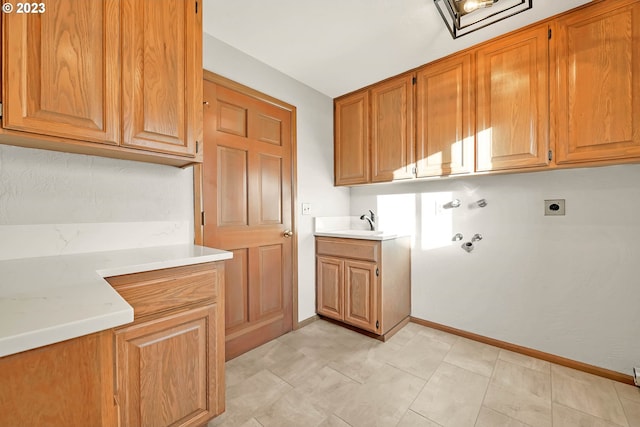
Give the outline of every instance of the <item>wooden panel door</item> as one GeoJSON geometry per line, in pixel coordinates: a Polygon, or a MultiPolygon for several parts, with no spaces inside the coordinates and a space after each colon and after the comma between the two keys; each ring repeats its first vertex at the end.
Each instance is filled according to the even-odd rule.
{"type": "Polygon", "coordinates": [[[417,177],[439,176],[474,172],[475,125],[474,115],[475,99],[474,81],[472,81],[472,54],[462,54],[424,67],[417,72],[416,102],[417,106],[417,177]]]}
{"type": "Polygon", "coordinates": [[[554,41],[557,47],[557,80],[553,114],[558,122],[554,133],[556,142],[558,163],[569,163],[633,157],[640,157],[640,3],[636,1],[606,1],[558,19],[554,41]]]}
{"type": "Polygon", "coordinates": [[[378,283],[376,273],[378,266],[374,263],[348,260],[345,260],[344,271],[344,291],[345,297],[344,322],[371,332],[379,332],[378,296],[378,283]]]}
{"type": "Polygon", "coordinates": [[[344,320],[344,261],[331,257],[317,256],[317,276],[316,280],[317,284],[317,313],[324,316],[339,320],[344,320]]]}
{"type": "Polygon", "coordinates": [[[335,100],[334,107],[334,124],[335,128],[334,151],[335,185],[350,185],[363,184],[370,181],[370,158],[369,149],[370,145],[369,132],[369,92],[365,90],[335,100]]]}
{"type": "Polygon", "coordinates": [[[203,167],[204,245],[233,251],[235,257],[226,264],[226,357],[229,359],[292,330],[293,269],[292,164],[294,108],[283,103],[278,105],[275,100],[263,98],[257,92],[218,77],[216,81],[205,80],[204,91],[208,105],[205,109],[205,150],[203,167]]]}
{"type": "Polygon", "coordinates": [[[477,51],[477,140],[476,167],[478,171],[485,171],[543,166],[548,165],[549,129],[549,90],[548,81],[549,55],[548,26],[545,24],[526,31],[507,36],[486,44],[477,51]]]}
{"type": "Polygon", "coordinates": [[[46,13],[28,14],[3,14],[4,23],[3,76],[4,98],[2,124],[4,128],[71,139],[111,144],[119,144],[120,77],[119,62],[119,0],[67,0],[46,3],[46,13]]]}
{"type": "Polygon", "coordinates": [[[202,14],[197,0],[122,0],[121,26],[122,30],[122,95],[123,145],[155,151],[192,156],[196,153],[196,141],[201,140],[202,102],[202,14]]]}
{"type": "Polygon", "coordinates": [[[117,356],[117,394],[120,405],[120,426],[166,426],[170,425],[199,426],[224,410],[217,398],[217,381],[223,381],[222,375],[216,373],[219,347],[215,345],[217,324],[217,303],[198,308],[116,330],[115,337],[117,356]]]}
{"type": "Polygon", "coordinates": [[[400,179],[413,178],[415,148],[414,127],[414,120],[413,73],[378,84],[371,88],[371,144],[372,182],[379,182],[390,181],[400,179]]]}

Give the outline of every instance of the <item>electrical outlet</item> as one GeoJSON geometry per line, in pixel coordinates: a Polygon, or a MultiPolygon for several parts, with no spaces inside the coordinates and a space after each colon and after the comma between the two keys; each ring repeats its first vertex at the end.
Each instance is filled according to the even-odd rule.
{"type": "Polygon", "coordinates": [[[565,216],[565,199],[552,199],[550,200],[545,200],[545,216],[565,216]]]}
{"type": "Polygon", "coordinates": [[[311,215],[311,204],[309,203],[302,203],[302,215],[311,215]]]}

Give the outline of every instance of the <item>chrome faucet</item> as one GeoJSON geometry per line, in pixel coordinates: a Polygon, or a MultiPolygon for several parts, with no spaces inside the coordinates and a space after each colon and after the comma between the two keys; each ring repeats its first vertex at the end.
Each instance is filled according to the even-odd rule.
{"type": "Polygon", "coordinates": [[[361,220],[365,220],[369,222],[370,230],[373,231],[375,230],[375,215],[373,211],[369,210],[370,216],[368,216],[365,214],[360,217],[361,220]]]}

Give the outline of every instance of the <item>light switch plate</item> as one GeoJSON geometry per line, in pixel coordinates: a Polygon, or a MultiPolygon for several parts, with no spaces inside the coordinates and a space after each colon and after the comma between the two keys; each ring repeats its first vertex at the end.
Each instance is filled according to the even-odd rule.
{"type": "Polygon", "coordinates": [[[549,200],[545,200],[545,216],[565,216],[565,199],[551,199],[549,200]]]}
{"type": "Polygon", "coordinates": [[[309,203],[302,203],[302,215],[311,215],[311,204],[309,203]]]}

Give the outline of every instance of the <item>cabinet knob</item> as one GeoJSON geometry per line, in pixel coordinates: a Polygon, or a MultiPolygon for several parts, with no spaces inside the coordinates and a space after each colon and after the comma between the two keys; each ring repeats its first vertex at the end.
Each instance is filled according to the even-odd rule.
{"type": "Polygon", "coordinates": [[[283,234],[284,237],[287,238],[291,238],[293,236],[293,232],[290,230],[285,230],[283,234]]]}

